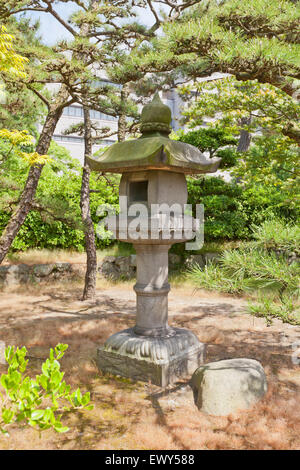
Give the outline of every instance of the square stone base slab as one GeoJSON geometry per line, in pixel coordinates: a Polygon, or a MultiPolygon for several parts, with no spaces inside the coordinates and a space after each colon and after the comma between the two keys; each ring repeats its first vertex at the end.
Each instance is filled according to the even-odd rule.
{"type": "Polygon", "coordinates": [[[194,334],[187,330],[176,328],[174,336],[163,338],[152,338],[135,335],[132,329],[125,330],[114,335],[108,339],[104,346],[98,348],[97,353],[97,363],[98,367],[102,372],[129,378],[136,381],[150,382],[163,388],[181,378],[191,377],[194,372],[204,361],[205,357],[206,345],[200,342],[194,334]],[[130,349],[126,348],[126,344],[130,345],[130,349]]]}

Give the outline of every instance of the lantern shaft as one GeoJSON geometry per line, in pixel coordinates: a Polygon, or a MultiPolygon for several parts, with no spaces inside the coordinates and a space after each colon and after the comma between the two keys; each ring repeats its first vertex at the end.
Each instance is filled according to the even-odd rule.
{"type": "Polygon", "coordinates": [[[137,257],[136,261],[137,269],[137,282],[134,288],[137,295],[137,304],[136,325],[134,329],[135,333],[147,336],[161,336],[170,335],[172,331],[168,326],[168,295],[170,288],[168,281],[168,255],[169,245],[135,245],[137,257]]]}

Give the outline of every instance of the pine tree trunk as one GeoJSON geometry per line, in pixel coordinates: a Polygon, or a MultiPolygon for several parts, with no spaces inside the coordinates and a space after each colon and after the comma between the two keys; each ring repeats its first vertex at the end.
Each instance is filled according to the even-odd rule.
{"type": "MultiPolygon", "coordinates": [[[[0,264],[2,263],[21,227],[25,220],[27,215],[31,208],[31,205],[35,195],[41,173],[44,165],[41,163],[30,168],[24,189],[21,196],[20,200],[0,238],[0,264]]],[[[63,102],[66,94],[66,90],[61,90],[55,104],[49,112],[46,118],[36,149],[37,152],[42,155],[47,153],[49,148],[54,131],[63,109],[57,105],[63,102]]]]}
{"type": "Polygon", "coordinates": [[[87,259],[84,292],[81,300],[92,299],[95,297],[96,291],[97,263],[95,235],[94,227],[90,212],[90,173],[91,171],[87,163],[87,157],[92,155],[92,146],[91,123],[89,109],[84,106],[84,141],[85,145],[84,164],[82,176],[81,195],[80,201],[81,213],[85,238],[85,244],[87,259]]]}
{"type": "Polygon", "coordinates": [[[127,101],[129,94],[129,88],[128,84],[124,84],[122,89],[121,92],[121,108],[118,121],[118,141],[121,142],[125,140],[126,136],[127,123],[126,120],[126,107],[127,101]]]}
{"type": "MultiPolygon", "coordinates": [[[[86,259],[86,266],[85,283],[82,300],[93,299],[96,294],[97,264],[96,244],[94,227],[90,212],[90,173],[91,171],[87,162],[87,157],[92,155],[92,135],[91,126],[90,111],[88,107],[83,106],[84,120],[84,163],[82,175],[81,193],[80,200],[81,215],[85,239],[86,259]]],[[[80,29],[80,34],[84,37],[90,31],[90,25],[87,23],[83,23],[80,29]]],[[[92,11],[97,8],[97,0],[90,0],[88,9],[92,11]]],[[[88,92],[83,88],[83,91],[83,95],[88,92]]]]}
{"type": "MultiPolygon", "coordinates": [[[[239,152],[246,152],[248,149],[250,145],[251,141],[251,134],[246,130],[242,129],[240,132],[240,135],[237,150],[239,152]]],[[[251,117],[247,118],[245,117],[241,119],[241,125],[247,125],[251,123],[251,117]]]]}
{"type": "Polygon", "coordinates": [[[126,136],[126,115],[124,114],[120,115],[119,114],[118,125],[118,141],[121,142],[125,140],[126,136]]]}

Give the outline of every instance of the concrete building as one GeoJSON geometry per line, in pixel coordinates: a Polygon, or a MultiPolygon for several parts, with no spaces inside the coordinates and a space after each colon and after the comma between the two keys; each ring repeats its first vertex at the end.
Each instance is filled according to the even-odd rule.
{"type": "MultiPolygon", "coordinates": [[[[77,124],[83,121],[83,107],[74,103],[73,105],[66,107],[63,112],[62,116],[57,124],[53,138],[57,143],[65,147],[70,153],[73,158],[77,158],[83,164],[84,150],[84,139],[76,134],[64,135],[64,131],[74,124],[77,124]]],[[[100,112],[91,110],[90,114],[92,119],[99,128],[104,127],[109,127],[113,130],[117,130],[118,121],[116,117],[110,116],[100,112]]],[[[118,139],[114,136],[108,139],[103,139],[99,145],[93,145],[93,152],[95,152],[102,147],[112,144],[118,139]]]]}
{"type": "MultiPolygon", "coordinates": [[[[62,116],[57,125],[53,138],[56,142],[65,147],[70,153],[73,158],[77,158],[83,164],[84,150],[84,139],[76,134],[64,135],[64,131],[74,124],[77,124],[83,121],[83,109],[81,105],[77,104],[73,104],[70,106],[65,108],[62,116]]],[[[182,110],[183,102],[175,89],[164,91],[159,92],[162,102],[171,108],[172,117],[171,128],[175,131],[183,127],[180,123],[182,116],[182,110]]],[[[98,128],[108,127],[112,130],[117,131],[118,123],[118,118],[104,114],[98,111],[90,110],[91,118],[98,128]]],[[[93,146],[93,153],[104,147],[117,141],[117,135],[114,135],[106,139],[102,139],[101,143],[93,146]]],[[[213,80],[224,77],[226,74],[213,74],[212,76],[199,79],[199,81],[204,81],[213,80]]],[[[111,84],[108,80],[101,78],[101,83],[105,82],[111,84]]],[[[116,85],[114,86],[118,87],[121,85],[116,85]]]]}
{"type": "MultiPolygon", "coordinates": [[[[84,139],[76,134],[64,135],[64,131],[74,124],[77,124],[83,121],[83,109],[81,105],[74,104],[65,108],[55,130],[53,138],[56,142],[65,147],[70,153],[73,158],[77,158],[83,164],[84,150],[84,139]]],[[[166,92],[161,92],[162,97],[162,101],[170,107],[173,116],[175,117],[172,121],[172,128],[177,131],[180,127],[179,121],[180,117],[180,107],[181,101],[178,94],[175,90],[173,90],[166,92]]],[[[96,124],[98,128],[108,127],[112,130],[117,131],[118,125],[118,118],[97,111],[91,110],[90,114],[92,121],[96,124]]],[[[114,135],[109,138],[101,140],[101,143],[93,146],[93,152],[97,151],[102,147],[112,144],[117,141],[117,135],[114,135]]]]}

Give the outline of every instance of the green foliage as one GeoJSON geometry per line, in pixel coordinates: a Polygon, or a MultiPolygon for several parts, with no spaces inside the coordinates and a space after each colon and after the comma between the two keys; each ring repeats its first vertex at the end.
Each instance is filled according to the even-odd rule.
{"type": "Polygon", "coordinates": [[[267,83],[262,84],[255,80],[239,81],[232,77],[227,77],[222,79],[185,85],[180,88],[180,92],[183,98],[188,100],[189,105],[184,113],[191,129],[202,124],[204,117],[213,117],[215,120],[213,126],[218,125],[224,131],[230,132],[237,136],[242,128],[250,132],[255,131],[257,128],[270,129],[274,132],[281,134],[287,126],[295,125],[299,119],[299,104],[297,100],[278,88],[267,83]],[[195,100],[191,99],[191,92],[196,90],[197,94],[195,100]]]}
{"type": "Polygon", "coordinates": [[[299,306],[295,306],[294,301],[288,296],[283,296],[281,303],[275,302],[271,299],[262,295],[258,303],[249,302],[248,308],[248,312],[258,317],[262,317],[266,319],[268,326],[272,323],[272,318],[277,318],[281,319],[284,323],[288,323],[296,325],[300,325],[300,310],[299,306]]]}
{"type": "MultiPolygon", "coordinates": [[[[246,185],[260,184],[276,187],[285,194],[290,203],[295,206],[299,203],[299,176],[298,167],[300,134],[298,126],[299,118],[299,104],[296,99],[279,89],[269,84],[261,84],[255,80],[239,81],[231,77],[214,81],[197,83],[182,87],[181,92],[184,98],[188,100],[189,106],[184,112],[189,127],[193,128],[203,124],[204,118],[208,116],[215,119],[209,124],[217,127],[226,134],[239,135],[242,130],[252,133],[252,139],[253,143],[247,151],[240,154],[232,148],[232,154],[228,148],[218,152],[217,156],[224,157],[220,168],[226,168],[233,167],[230,173],[246,185]],[[192,99],[191,91],[197,90],[196,100],[192,99]],[[259,135],[255,132],[260,129],[259,135]]],[[[199,133],[200,141],[203,133],[209,131],[200,129],[187,134],[199,133]]]]}
{"type": "Polygon", "coordinates": [[[63,357],[68,345],[64,344],[58,344],[54,349],[50,349],[49,357],[42,365],[42,372],[33,379],[26,375],[26,371],[28,360],[25,359],[27,351],[25,346],[20,349],[13,346],[8,346],[5,350],[5,358],[8,364],[8,369],[7,374],[2,374],[0,380],[1,385],[5,392],[5,396],[1,395],[2,403],[0,427],[0,431],[4,434],[8,436],[7,427],[13,423],[24,423],[41,431],[47,429],[51,428],[60,433],[66,432],[70,429],[63,425],[61,421],[62,414],[58,413],[69,411],[72,409],[92,409],[93,405],[89,405],[90,399],[90,392],[82,394],[79,388],[71,393],[71,388],[63,379],[64,373],[60,371],[60,365],[59,360],[63,357]]]}
{"type": "Polygon", "coordinates": [[[253,234],[257,246],[268,249],[278,250],[287,253],[291,253],[293,252],[300,255],[300,229],[299,225],[287,224],[282,221],[277,219],[275,219],[266,221],[259,226],[254,226],[253,229],[254,233],[253,234]]]}
{"type": "Polygon", "coordinates": [[[29,91],[23,83],[17,82],[6,82],[5,87],[3,90],[4,95],[2,104],[0,108],[0,127],[5,127],[8,129],[15,129],[19,130],[26,129],[37,138],[38,133],[37,128],[38,123],[41,123],[44,117],[46,107],[38,98],[29,91]]]}
{"type": "Polygon", "coordinates": [[[192,267],[187,276],[199,287],[234,294],[247,294],[260,300],[254,304],[249,305],[249,312],[268,318],[277,317],[295,324],[300,324],[299,309],[299,284],[300,268],[299,263],[294,261],[289,263],[284,253],[280,255],[269,249],[270,245],[275,250],[283,247],[283,237],[287,235],[287,241],[284,247],[294,248],[291,242],[293,235],[299,236],[299,229],[291,226],[283,227],[282,221],[269,220],[260,227],[255,227],[254,237],[257,241],[240,247],[236,249],[226,250],[222,253],[217,265],[209,264],[203,270],[198,266],[192,267]],[[283,228],[282,236],[274,237],[274,230],[283,228]]]}
{"type": "Polygon", "coordinates": [[[181,69],[181,74],[191,77],[201,77],[216,72],[226,72],[234,75],[240,80],[248,80],[257,78],[262,83],[270,83],[292,94],[293,86],[293,81],[299,77],[299,42],[297,41],[299,17],[299,10],[297,2],[286,0],[273,0],[272,6],[268,0],[229,0],[222,2],[215,0],[206,0],[197,3],[193,8],[189,9],[182,21],[167,24],[164,29],[165,34],[161,39],[152,53],[151,58],[155,65],[155,54],[159,51],[166,51],[163,58],[160,54],[159,60],[170,68],[176,66],[181,69]]]}
{"type": "MultiPolygon", "coordinates": [[[[27,217],[12,245],[12,250],[25,250],[29,248],[56,248],[84,250],[84,234],[82,228],[80,209],[81,167],[78,161],[71,158],[67,150],[52,141],[49,151],[52,160],[45,166],[40,179],[32,210],[27,217]]],[[[12,211],[26,180],[29,166],[19,159],[17,153],[5,141],[0,139],[0,162],[3,154],[0,177],[1,184],[0,189],[0,232],[4,229],[9,220],[12,211]]],[[[95,226],[99,221],[97,214],[97,209],[100,204],[108,203],[114,206],[118,207],[118,194],[116,190],[118,177],[110,176],[108,181],[92,172],[90,182],[91,189],[97,191],[90,194],[91,213],[95,226]]],[[[108,239],[103,239],[96,238],[97,248],[101,248],[109,245],[113,242],[108,239]]]]}
{"type": "Polygon", "coordinates": [[[23,57],[16,53],[13,46],[14,39],[14,35],[8,34],[7,29],[4,25],[1,25],[0,30],[0,73],[4,72],[9,74],[15,77],[20,77],[24,79],[26,75],[24,72],[24,64],[26,63],[27,59],[23,57]]]}
{"type": "Polygon", "coordinates": [[[23,130],[21,131],[16,130],[10,131],[6,129],[0,129],[0,138],[8,142],[11,146],[11,150],[14,149],[15,153],[26,162],[30,165],[43,164],[47,163],[49,161],[49,157],[46,155],[41,155],[34,151],[33,150],[33,136],[29,135],[28,132],[23,130]]]}
{"type": "Polygon", "coordinates": [[[3,82],[3,94],[2,105],[0,109],[0,126],[11,130],[14,129],[20,130],[25,129],[37,137],[38,133],[38,124],[41,124],[45,115],[47,109],[44,102],[40,100],[40,93],[46,97],[50,95],[50,92],[45,90],[45,82],[40,73],[41,64],[45,59],[46,46],[42,45],[41,40],[38,36],[39,22],[21,16],[17,19],[10,17],[5,19],[6,25],[8,29],[14,37],[13,45],[16,50],[23,58],[22,76],[13,76],[7,72],[2,74],[3,82]],[[31,90],[37,90],[38,96],[31,90]],[[37,83],[34,83],[35,79],[39,79],[37,83]],[[39,76],[34,76],[37,72],[39,76]]]}
{"type": "Polygon", "coordinates": [[[246,247],[241,249],[228,251],[224,252],[220,261],[223,271],[230,277],[243,281],[245,290],[261,289],[268,290],[274,290],[280,293],[284,291],[288,294],[295,295],[299,292],[298,278],[300,273],[298,263],[294,263],[288,264],[286,260],[283,256],[278,256],[272,252],[268,253],[257,248],[246,247]]]}
{"type": "Polygon", "coordinates": [[[210,157],[217,157],[222,158],[220,169],[224,168],[228,168],[232,166],[236,163],[237,153],[234,147],[231,146],[237,145],[238,140],[228,131],[219,127],[209,128],[201,128],[185,133],[181,130],[174,136],[176,139],[194,146],[198,148],[202,152],[208,152],[210,157]]]}
{"type": "Polygon", "coordinates": [[[237,144],[237,139],[230,133],[226,130],[218,127],[211,128],[200,128],[196,130],[185,133],[182,131],[179,132],[179,140],[186,143],[196,146],[202,152],[208,151],[212,157],[220,147],[223,147],[229,145],[233,145],[237,144]]]}
{"type": "Polygon", "coordinates": [[[201,203],[204,204],[204,215],[205,219],[204,228],[204,233],[205,241],[243,239],[251,239],[253,236],[251,226],[254,224],[259,225],[264,221],[272,217],[279,217],[286,221],[297,220],[298,209],[292,206],[286,196],[279,191],[276,187],[271,187],[260,185],[253,185],[245,188],[240,184],[233,181],[229,182],[224,181],[221,177],[207,177],[205,178],[187,178],[188,192],[188,202],[194,206],[201,203]]]}
{"type": "Polygon", "coordinates": [[[297,295],[299,291],[298,279],[300,272],[298,264],[294,263],[288,264],[286,259],[259,249],[255,247],[246,245],[247,246],[234,250],[228,250],[223,252],[219,261],[220,265],[216,266],[209,264],[203,272],[199,267],[192,268],[190,277],[202,286],[208,289],[216,289],[224,292],[235,293],[254,291],[258,290],[273,291],[282,294],[283,292],[293,296],[297,295]]]}
{"type": "Polygon", "coordinates": [[[255,185],[261,185],[271,188],[275,188],[280,191],[285,201],[285,203],[296,209],[299,207],[300,195],[300,176],[298,171],[299,149],[297,145],[288,137],[274,134],[258,137],[254,139],[254,143],[237,163],[236,167],[232,169],[232,174],[240,179],[246,186],[255,185]]]}
{"type": "Polygon", "coordinates": [[[239,294],[243,292],[244,288],[242,280],[230,277],[226,275],[219,267],[214,265],[215,264],[210,263],[202,270],[200,266],[196,265],[189,271],[187,277],[199,288],[203,288],[209,290],[216,291],[233,294],[239,294]]]}

